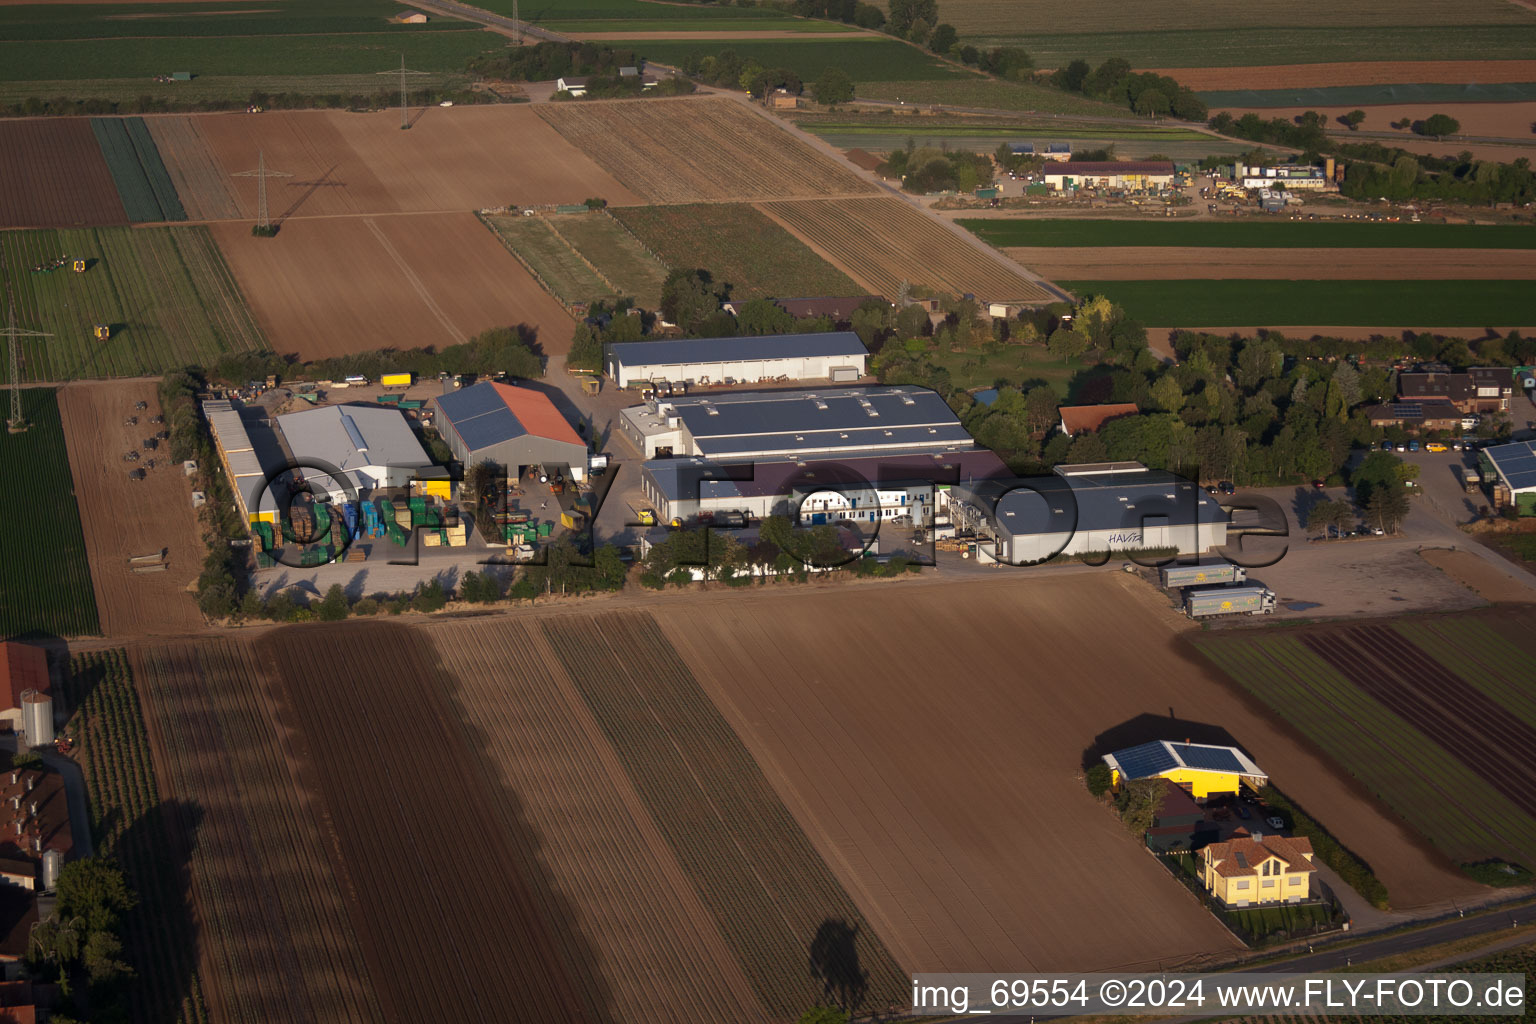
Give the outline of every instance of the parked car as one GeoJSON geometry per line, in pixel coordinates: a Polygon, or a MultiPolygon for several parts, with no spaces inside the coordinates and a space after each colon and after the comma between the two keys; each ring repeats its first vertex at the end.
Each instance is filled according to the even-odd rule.
{"type": "Polygon", "coordinates": [[[1316,489],[1321,490],[1325,489],[1326,485],[1324,480],[1319,479],[1314,479],[1312,482],[1312,486],[1316,489]]]}
{"type": "Polygon", "coordinates": [[[1425,447],[1425,451],[1433,453],[1443,453],[1449,450],[1448,446],[1442,443],[1436,442],[1430,442],[1425,447]]]}
{"type": "Polygon", "coordinates": [[[1406,443],[1400,442],[1396,446],[1395,450],[1399,453],[1403,453],[1408,451],[1408,447],[1406,443]]]}
{"type": "Polygon", "coordinates": [[[1235,493],[1235,485],[1230,481],[1222,481],[1217,485],[1223,495],[1231,495],[1235,493]]]}
{"type": "Polygon", "coordinates": [[[1268,817],[1265,823],[1270,829],[1281,830],[1286,826],[1282,818],[1276,817],[1268,817]]]}
{"type": "Polygon", "coordinates": [[[1416,452],[1420,450],[1420,443],[1416,440],[1408,442],[1408,450],[1411,452],[1416,452]]]}
{"type": "Polygon", "coordinates": [[[1242,818],[1246,820],[1251,818],[1252,815],[1248,807],[1241,803],[1235,805],[1236,813],[1242,818]]]}

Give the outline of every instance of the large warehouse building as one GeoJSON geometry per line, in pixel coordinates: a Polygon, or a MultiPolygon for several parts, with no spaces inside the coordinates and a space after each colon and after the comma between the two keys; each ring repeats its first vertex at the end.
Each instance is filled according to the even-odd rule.
{"type": "Polygon", "coordinates": [[[1127,189],[1155,190],[1168,188],[1172,183],[1175,171],[1172,163],[1163,161],[1070,162],[1047,166],[1043,172],[1045,183],[1052,190],[1080,188],[1127,189]]]}
{"type": "Polygon", "coordinates": [[[483,381],[462,390],[446,393],[432,400],[440,414],[439,431],[458,460],[467,467],[482,461],[492,462],[518,475],[531,466],[564,467],[574,481],[584,479],[588,466],[588,445],[544,393],[530,388],[483,381]]]}
{"type": "Polygon", "coordinates": [[[1133,462],[1057,466],[1053,476],[986,482],[976,486],[958,485],[950,494],[949,511],[956,524],[973,529],[978,537],[992,539],[980,552],[989,558],[1009,564],[1030,564],[1056,555],[1166,549],[1176,550],[1180,555],[1199,554],[1226,544],[1228,519],[1218,504],[1196,484],[1162,470],[1150,470],[1133,462]]]}
{"type": "Polygon", "coordinates": [[[606,348],[606,370],[621,388],[654,382],[720,383],[728,381],[747,383],[778,380],[825,380],[850,383],[865,375],[868,353],[861,340],[851,332],[695,339],[608,344],[606,348]]]}
{"type": "Polygon", "coordinates": [[[973,447],[974,443],[944,399],[933,391],[911,385],[761,392],[731,392],[656,399],[621,411],[620,429],[645,457],[699,456],[718,461],[828,456],[865,457],[886,453],[973,447]]]}
{"type": "Polygon", "coordinates": [[[1484,479],[1491,484],[1494,508],[1514,507],[1521,516],[1536,515],[1536,443],[1524,441],[1485,448],[1478,455],[1484,479]]]}
{"type": "Polygon", "coordinates": [[[354,499],[358,493],[377,488],[403,488],[434,465],[402,413],[396,409],[362,405],[339,405],[316,408],[277,417],[277,424],[301,476],[320,494],[327,494],[334,503],[354,499]],[[332,468],[339,473],[325,472],[332,468]]]}
{"type": "Polygon", "coordinates": [[[275,436],[268,428],[248,424],[241,410],[225,399],[203,402],[203,413],[209,424],[215,447],[243,518],[250,523],[261,521],[276,523],[278,503],[286,498],[269,492],[268,480],[275,480],[288,463],[275,436]]]}

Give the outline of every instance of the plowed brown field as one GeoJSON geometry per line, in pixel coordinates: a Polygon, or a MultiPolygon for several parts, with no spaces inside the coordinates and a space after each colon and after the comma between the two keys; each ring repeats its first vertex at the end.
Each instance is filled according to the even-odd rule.
{"type": "Polygon", "coordinates": [[[871,291],[894,299],[903,281],[956,293],[973,293],[983,301],[1045,302],[1054,298],[1044,287],[985,248],[977,245],[897,198],[834,201],[822,200],[764,203],[759,208],[871,291]]]}
{"type": "MultiPolygon", "coordinates": [[[[398,112],[356,113],[324,111],[204,115],[195,120],[208,149],[206,158],[194,149],[174,151],[165,158],[174,175],[180,162],[191,166],[182,172],[191,177],[210,160],[226,175],[257,168],[258,151],[264,153],[267,168],[293,176],[268,180],[269,213],[276,219],[313,215],[472,210],[497,206],[575,203],[596,195],[618,205],[640,201],[540,119],[536,112],[525,106],[491,105],[481,107],[429,108],[417,113],[411,131],[401,131],[398,112]]],[[[242,217],[255,218],[257,185],[252,178],[239,180],[233,187],[242,217]]]]}
{"type": "MultiPolygon", "coordinates": [[[[186,586],[198,577],[203,556],[187,476],[162,452],[157,464],[142,481],[129,480],[124,454],[161,429],[147,421],[160,410],[154,381],[116,381],[67,384],[58,391],[58,403],[66,439],[102,631],[108,638],[191,632],[202,627],[202,618],[186,586]],[[135,574],[128,568],[129,557],[167,550],[168,569],[160,573],[135,574]],[[136,401],[148,402],[148,410],[134,410],[136,401]],[[137,415],[137,426],[125,421],[137,415]]],[[[143,449],[145,459],[156,454],[143,449]]]]}
{"type": "Polygon", "coordinates": [[[0,227],[61,227],[119,225],[128,223],[122,204],[87,117],[46,120],[0,121],[0,227]]]}
{"type": "Polygon", "coordinates": [[[274,350],[310,359],[387,348],[456,345],[487,328],[525,323],[536,328],[545,353],[565,352],[574,326],[572,319],[470,213],[436,215],[297,219],[286,222],[275,239],[254,238],[243,223],[214,224],[212,232],[274,350]]]}
{"type": "Polygon", "coordinates": [[[1441,279],[1483,279],[1527,276],[1536,277],[1536,250],[1427,249],[1266,249],[1179,247],[1136,248],[1132,247],[1060,248],[1009,248],[1003,251],[1023,265],[1047,277],[1070,280],[1284,279],[1309,280],[1318,278],[1376,280],[1441,279]]]}
{"type": "Polygon", "coordinates": [[[1235,942],[1086,794],[1080,761],[1097,736],[1134,719],[1155,733],[1160,718],[1218,726],[1249,751],[1281,786],[1372,865],[1402,908],[1478,891],[1477,885],[1423,851],[1419,842],[1326,758],[1246,700],[1184,648],[1176,633],[1188,626],[1139,582],[1110,572],[1028,580],[1007,577],[952,586],[868,588],[854,600],[839,590],[786,592],[657,612],[657,618],[897,959],[910,970],[1092,969],[1189,959],[1232,950],[1235,942]]]}
{"type": "Polygon", "coordinates": [[[875,186],[786,133],[771,120],[734,101],[716,98],[677,98],[594,103],[539,104],[536,111],[562,135],[635,192],[654,202],[722,201],[842,195],[868,195],[875,186]]]}
{"type": "Polygon", "coordinates": [[[1467,84],[1522,83],[1536,81],[1536,60],[1497,60],[1493,61],[1397,61],[1196,68],[1152,69],[1152,73],[1174,77],[1180,84],[1197,91],[1242,90],[1256,88],[1273,89],[1388,84],[1467,84]]]}

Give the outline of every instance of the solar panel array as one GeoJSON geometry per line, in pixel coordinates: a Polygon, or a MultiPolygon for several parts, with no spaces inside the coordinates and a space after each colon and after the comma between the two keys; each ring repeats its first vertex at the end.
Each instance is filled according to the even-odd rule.
{"type": "Polygon", "coordinates": [[[1485,449],[1485,453],[1494,463],[1512,490],[1519,490],[1536,487],[1536,446],[1529,442],[1519,442],[1485,449]]]}
{"type": "Polygon", "coordinates": [[[491,384],[478,384],[469,388],[440,396],[438,404],[443,413],[451,422],[468,449],[477,451],[526,434],[526,430],[491,384]]]}
{"type": "Polygon", "coordinates": [[[1177,767],[1178,763],[1160,740],[1116,752],[1114,756],[1124,776],[1134,779],[1147,778],[1177,767]]]}
{"type": "Polygon", "coordinates": [[[1180,744],[1170,744],[1174,752],[1188,767],[1203,770],[1240,773],[1244,770],[1242,765],[1231,751],[1225,748],[1199,746],[1180,744]]]}

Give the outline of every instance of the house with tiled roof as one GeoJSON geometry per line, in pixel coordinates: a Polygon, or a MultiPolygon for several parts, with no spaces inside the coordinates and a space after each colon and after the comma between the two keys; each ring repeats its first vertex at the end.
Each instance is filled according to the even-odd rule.
{"type": "Polygon", "coordinates": [[[1257,904],[1305,901],[1311,897],[1311,876],[1318,869],[1312,864],[1313,850],[1309,838],[1249,833],[1240,827],[1229,841],[1208,844],[1200,852],[1201,881],[1213,896],[1229,907],[1244,907],[1257,904]]]}

